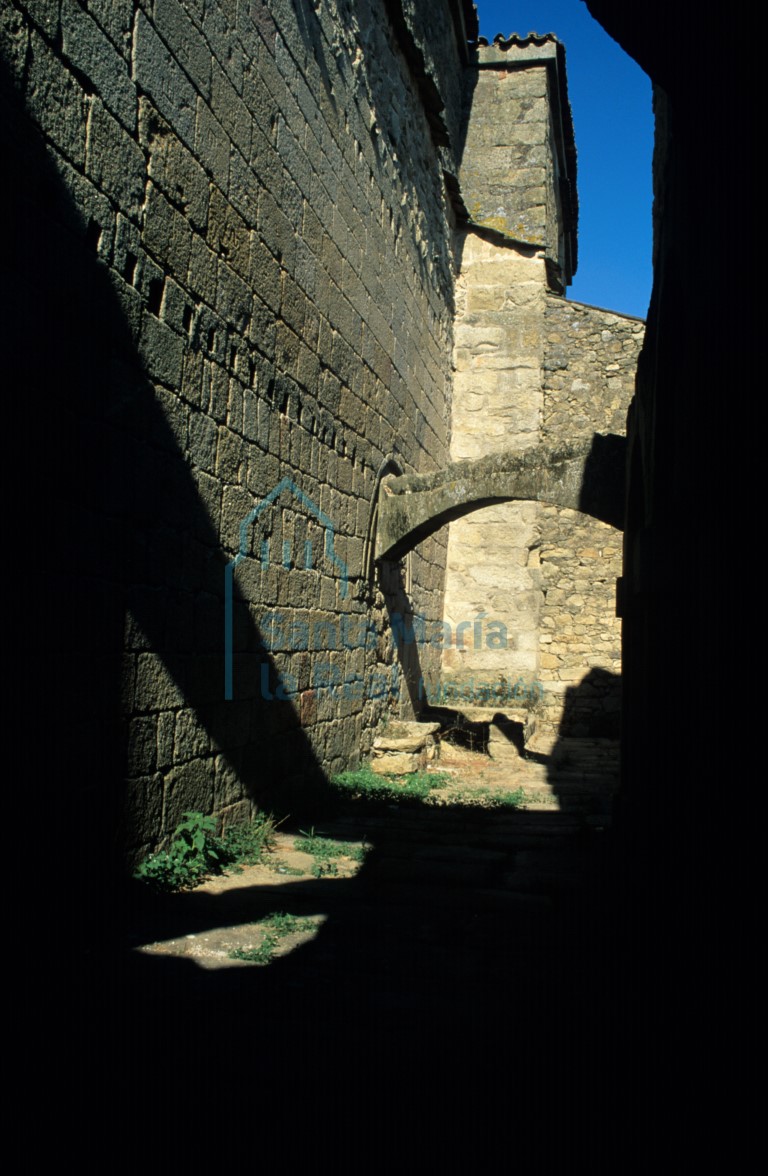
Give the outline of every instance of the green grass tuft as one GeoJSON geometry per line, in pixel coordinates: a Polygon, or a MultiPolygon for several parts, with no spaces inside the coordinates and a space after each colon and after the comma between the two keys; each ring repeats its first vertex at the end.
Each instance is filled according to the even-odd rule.
{"type": "Polygon", "coordinates": [[[366,846],[353,845],[318,836],[312,827],[309,831],[302,830],[302,835],[294,840],[294,849],[310,854],[316,859],[311,870],[312,875],[318,878],[338,876],[339,872],[337,858],[346,857],[358,863],[363,861],[367,850],[366,846]]]}
{"type": "Polygon", "coordinates": [[[271,962],[282,939],[291,933],[314,931],[318,928],[316,921],[310,917],[304,918],[283,912],[277,912],[262,920],[262,924],[267,930],[261,942],[257,946],[248,948],[238,947],[229,952],[230,959],[265,965],[271,962]]]}
{"type": "Polygon", "coordinates": [[[229,959],[240,960],[263,965],[270,963],[278,945],[279,940],[274,936],[266,935],[258,946],[250,948],[235,948],[229,954],[229,959]]]}
{"type": "Polygon", "coordinates": [[[458,784],[443,796],[428,799],[427,803],[444,806],[459,805],[496,809],[518,808],[526,802],[527,797],[522,787],[512,790],[495,790],[488,788],[466,788],[458,784]]]}
{"type": "Polygon", "coordinates": [[[403,777],[382,776],[375,773],[368,767],[342,773],[331,779],[331,786],[341,798],[357,800],[365,799],[389,803],[399,803],[403,801],[423,801],[434,789],[442,787],[450,777],[445,773],[424,771],[412,773],[403,777]]]}

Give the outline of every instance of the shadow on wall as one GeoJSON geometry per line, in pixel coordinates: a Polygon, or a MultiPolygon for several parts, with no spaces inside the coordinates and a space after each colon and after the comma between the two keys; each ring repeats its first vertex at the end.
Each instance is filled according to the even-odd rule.
{"type": "Polygon", "coordinates": [[[414,612],[405,581],[407,555],[403,561],[382,560],[379,565],[379,585],[383,596],[403,683],[407,692],[409,710],[400,717],[419,717],[425,703],[423,690],[424,674],[419,654],[419,644],[414,631],[414,612]]]}
{"type": "MultiPolygon", "coordinates": [[[[3,316],[12,345],[6,350],[16,421],[11,434],[26,476],[20,497],[31,528],[33,556],[24,590],[29,622],[15,633],[27,681],[27,744],[32,751],[30,794],[56,828],[67,877],[77,871],[77,892],[67,891],[68,920],[75,909],[86,938],[110,922],[120,890],[124,847],[148,842],[161,819],[172,830],[184,807],[206,809],[261,796],[299,774],[319,780],[323,777],[290,702],[264,701],[252,681],[234,704],[223,701],[223,585],[226,560],[214,522],[220,515],[220,488],[211,476],[192,472],[183,448],[186,425],[203,414],[150,383],[141,354],[164,350],[174,339],[153,311],[158,288],[130,255],[120,261],[121,278],[99,260],[111,250],[110,225],[81,213],[3,72],[2,150],[7,170],[5,224],[11,226],[4,253],[3,316]],[[181,707],[182,720],[197,730],[194,762],[174,767],[164,758],[162,718],[181,707]]],[[[244,607],[238,621],[241,646],[253,652],[254,678],[265,661],[273,686],[277,674],[244,607]]],[[[199,395],[199,385],[188,381],[184,394],[199,395]]],[[[196,339],[191,354],[204,350],[205,340],[196,339]]]]}
{"type": "Polygon", "coordinates": [[[577,686],[567,688],[558,735],[568,737],[583,737],[619,739],[621,727],[621,676],[601,668],[592,668],[577,686]]]}
{"type": "Polygon", "coordinates": [[[619,754],[621,727],[621,677],[604,669],[593,668],[578,684],[567,689],[557,740],[548,757],[531,757],[547,764],[548,781],[562,812],[585,810],[597,817],[607,817],[614,809],[619,783],[619,754]]]}

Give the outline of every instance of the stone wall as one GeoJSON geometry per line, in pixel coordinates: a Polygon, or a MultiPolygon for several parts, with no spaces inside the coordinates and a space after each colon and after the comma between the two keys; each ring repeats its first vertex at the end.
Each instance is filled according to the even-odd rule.
{"type": "MultiPolygon", "coordinates": [[[[10,267],[21,350],[35,350],[34,322],[47,322],[47,346],[33,375],[37,410],[49,433],[43,461],[68,511],[57,541],[56,591],[68,622],[61,659],[62,723],[92,836],[123,840],[135,856],[147,850],[190,808],[241,816],[263,800],[288,806],[292,788],[354,762],[368,748],[376,722],[389,707],[400,709],[397,659],[388,611],[411,608],[434,620],[441,617],[445,538],[427,541],[412,560],[410,600],[394,585],[388,601],[362,583],[362,556],[376,474],[391,454],[405,472],[435,469],[448,458],[453,296],[453,215],[442,177],[457,168],[459,114],[454,93],[445,119],[435,104],[434,54],[413,18],[419,7],[390,1],[178,0],[19,2],[2,9],[4,148],[14,183],[16,247],[10,267]],[[233,575],[231,699],[226,699],[225,575],[239,551],[233,575]]],[[[461,62],[447,3],[440,7],[440,69],[459,79],[461,62]]],[[[424,672],[436,674],[440,655],[424,650],[424,672]]]]}
{"type": "MultiPolygon", "coordinates": [[[[462,194],[472,221],[461,242],[454,357],[455,369],[451,458],[457,460],[588,439],[594,433],[623,433],[643,331],[642,322],[565,300],[551,292],[569,280],[569,259],[574,258],[575,200],[568,200],[572,143],[559,47],[548,38],[513,38],[481,49],[461,173],[462,194]]],[[[491,694],[536,704],[539,734],[617,733],[620,659],[618,622],[615,617],[615,582],[621,571],[621,535],[606,525],[574,511],[531,503],[508,503],[485,508],[450,525],[445,609],[453,640],[442,656],[446,693],[482,705],[491,694]],[[458,632],[460,622],[469,622],[462,639],[458,632]]]]}
{"type": "MultiPolygon", "coordinates": [[[[523,450],[538,444],[543,406],[542,371],[545,270],[543,258],[526,257],[514,249],[496,245],[470,233],[464,239],[457,305],[453,423],[451,458],[455,461],[513,449],[523,450]]],[[[529,503],[486,507],[450,525],[445,610],[453,641],[444,653],[443,666],[445,677],[474,683],[473,692],[505,679],[534,681],[538,670],[538,619],[541,605],[538,569],[530,566],[530,552],[538,546],[538,505],[529,503]],[[487,623],[478,643],[461,642],[457,634],[461,622],[473,622],[481,612],[491,621],[504,626],[505,639],[501,648],[491,639],[487,623]]]]}
{"type": "Polygon", "coordinates": [[[236,820],[262,804],[284,809],[368,752],[376,725],[390,711],[406,716],[440,677],[533,682],[549,673],[550,722],[575,671],[614,670],[612,633],[593,659],[612,572],[580,593],[583,576],[557,561],[608,549],[609,541],[533,504],[493,507],[432,536],[372,586],[363,565],[371,528],[371,501],[383,470],[428,474],[455,458],[526,448],[618,420],[637,328],[551,297],[568,279],[575,255],[573,153],[561,48],[551,37],[514,39],[467,54],[470,7],[446,0],[438,12],[417,0],[138,0],[131,2],[13,0],[0,16],[3,151],[9,172],[5,296],[9,387],[27,391],[11,435],[30,440],[29,468],[44,471],[27,505],[45,531],[45,562],[27,589],[36,623],[25,635],[24,658],[37,691],[43,674],[50,738],[40,752],[40,774],[78,782],[65,798],[84,843],[139,856],[170,832],[185,809],[202,809],[236,820]],[[452,633],[452,646],[406,640],[412,619],[452,633]]]}
{"type": "MultiPolygon", "coordinates": [[[[550,145],[552,110],[549,62],[554,60],[555,44],[546,40],[543,46],[513,44],[507,51],[493,46],[478,49],[465,151],[460,172],[462,195],[473,227],[460,235],[454,363],[455,367],[451,459],[460,460],[512,449],[521,450],[538,444],[543,406],[542,371],[547,239],[558,236],[557,226],[547,225],[548,189],[553,180],[550,145]]],[[[529,567],[529,554],[538,541],[536,504],[510,504],[486,508],[450,525],[445,610],[452,638],[442,657],[447,686],[461,685],[475,702],[492,687],[521,677],[532,682],[538,670],[538,616],[541,605],[537,570],[529,567]],[[485,625],[474,641],[474,621],[476,616],[503,627],[503,640],[498,643],[485,625]],[[472,622],[472,642],[460,636],[459,625],[472,622]]]]}
{"type": "MultiPolygon", "coordinates": [[[[542,378],[548,242],[559,240],[559,224],[547,220],[556,202],[548,194],[554,182],[552,150],[554,42],[545,38],[543,44],[517,43],[479,48],[461,177],[462,194],[472,225],[461,237],[457,298],[452,459],[475,458],[496,452],[530,448],[540,443],[543,406],[542,378]]],[[[484,509],[450,525],[445,614],[452,627],[452,643],[442,655],[446,684],[464,687],[472,701],[478,702],[489,689],[522,679],[530,686],[538,675],[541,596],[538,565],[530,560],[539,543],[539,508],[534,504],[507,504],[484,509]],[[479,616],[487,621],[478,643],[459,640],[458,626],[479,616]],[[490,621],[501,627],[502,641],[488,640],[490,621]]]]}
{"type": "MultiPolygon", "coordinates": [[[[621,628],[616,613],[616,581],[621,574],[622,532],[579,512],[544,505],[540,509],[541,544],[539,549],[541,588],[539,679],[543,685],[539,724],[567,735],[619,735],[621,654],[621,628]]],[[[593,433],[625,435],[627,410],[633,394],[637,361],[644,334],[643,321],[548,295],[544,320],[544,407],[541,438],[546,442],[588,439],[593,433]]]]}

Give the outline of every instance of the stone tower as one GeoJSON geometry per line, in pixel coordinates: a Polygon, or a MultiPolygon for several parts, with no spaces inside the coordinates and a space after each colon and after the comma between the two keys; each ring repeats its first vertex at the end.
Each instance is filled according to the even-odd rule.
{"type": "MultiPolygon", "coordinates": [[[[451,454],[454,461],[589,439],[595,433],[623,433],[643,329],[641,321],[563,299],[576,265],[577,212],[574,135],[566,87],[564,50],[555,37],[530,35],[480,43],[468,71],[466,141],[460,169],[460,185],[468,219],[459,236],[451,454]]],[[[621,533],[576,511],[533,503],[508,503],[485,508],[450,525],[445,612],[452,643],[443,652],[443,699],[475,704],[536,703],[540,731],[618,733],[620,635],[614,607],[615,579],[620,573],[621,533]],[[458,634],[462,621],[474,623],[458,634]]]]}

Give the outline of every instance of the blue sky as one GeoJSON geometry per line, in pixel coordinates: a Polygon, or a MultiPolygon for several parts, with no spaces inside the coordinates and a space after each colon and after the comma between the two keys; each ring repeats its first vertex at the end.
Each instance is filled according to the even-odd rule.
{"type": "Polygon", "coordinates": [[[579,265],[567,297],[645,318],[651,288],[652,208],[651,164],[653,137],[651,81],[590,15],[582,0],[476,0],[480,23],[480,34],[490,40],[498,33],[554,32],[565,45],[569,95],[573,113],[578,160],[579,222],[579,265]]]}

